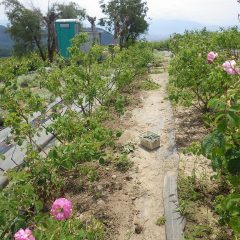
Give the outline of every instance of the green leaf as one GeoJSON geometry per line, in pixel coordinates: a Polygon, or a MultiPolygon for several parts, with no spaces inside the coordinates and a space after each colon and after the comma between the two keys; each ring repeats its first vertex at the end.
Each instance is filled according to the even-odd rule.
{"type": "Polygon", "coordinates": [[[236,115],[234,112],[228,112],[227,117],[234,128],[235,127],[239,127],[240,123],[240,116],[236,115]]]}
{"type": "Polygon", "coordinates": [[[104,165],[105,163],[105,159],[102,157],[100,157],[99,162],[99,164],[104,165]]]}

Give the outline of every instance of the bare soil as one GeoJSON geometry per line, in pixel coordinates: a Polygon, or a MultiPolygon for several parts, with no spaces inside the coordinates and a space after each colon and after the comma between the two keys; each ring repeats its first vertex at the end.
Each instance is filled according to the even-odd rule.
{"type": "Polygon", "coordinates": [[[142,103],[140,107],[133,109],[131,118],[122,119],[122,124],[126,126],[125,130],[119,141],[121,145],[131,142],[134,143],[136,148],[133,154],[129,156],[134,163],[134,167],[129,174],[133,180],[124,185],[123,190],[112,195],[108,205],[118,217],[118,232],[110,239],[125,240],[129,239],[136,240],[165,239],[165,228],[156,224],[157,220],[164,215],[163,204],[163,183],[165,172],[176,167],[176,158],[174,142],[174,124],[172,116],[171,105],[167,99],[166,87],[168,78],[168,73],[152,74],[151,79],[162,86],[157,90],[141,92],[140,97],[142,103]],[[146,131],[151,131],[160,135],[161,147],[153,151],[148,151],[139,145],[139,136],[146,131]]]}
{"type": "Polygon", "coordinates": [[[168,81],[168,74],[165,72],[158,74],[150,74],[152,80],[160,85],[159,89],[148,91],[137,91],[131,98],[132,103],[121,118],[115,118],[106,124],[116,129],[122,129],[123,133],[118,142],[118,148],[130,142],[136,149],[128,155],[129,159],[133,162],[133,166],[128,172],[124,173],[120,172],[112,165],[102,167],[94,163],[89,164],[98,172],[99,180],[91,182],[79,177],[79,168],[68,177],[69,184],[65,186],[67,194],[71,196],[71,198],[77,207],[79,219],[86,222],[89,218],[94,217],[102,221],[105,226],[107,234],[106,239],[117,240],[165,240],[165,229],[164,225],[160,226],[156,224],[158,219],[164,216],[163,197],[163,188],[164,176],[167,171],[171,169],[177,170],[177,165],[178,159],[175,146],[173,115],[170,102],[166,99],[167,95],[166,89],[168,81]],[[147,131],[151,131],[160,135],[161,147],[155,150],[149,151],[141,147],[139,139],[140,135],[147,131]]]}
{"type": "Polygon", "coordinates": [[[178,149],[180,149],[189,146],[192,142],[196,142],[201,140],[208,132],[208,129],[204,126],[203,117],[202,113],[200,111],[193,107],[188,108],[180,106],[175,106],[174,111],[174,115],[176,128],[175,132],[176,138],[176,144],[178,149]]]}
{"type": "Polygon", "coordinates": [[[221,191],[219,184],[215,181],[210,180],[214,173],[211,166],[211,161],[203,156],[199,156],[189,153],[184,154],[182,150],[194,142],[199,142],[209,133],[209,129],[206,128],[202,119],[202,113],[194,108],[188,108],[176,106],[174,110],[176,141],[180,159],[178,173],[178,193],[180,200],[180,204],[185,205],[184,213],[186,220],[185,235],[186,239],[217,240],[225,239],[226,240],[231,239],[231,231],[218,223],[219,217],[214,211],[214,202],[215,198],[221,191]],[[192,199],[194,194],[198,195],[195,200],[192,199]]]}

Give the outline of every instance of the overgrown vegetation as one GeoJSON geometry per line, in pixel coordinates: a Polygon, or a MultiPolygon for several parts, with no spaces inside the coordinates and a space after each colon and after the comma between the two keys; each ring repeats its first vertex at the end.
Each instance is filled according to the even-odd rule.
{"type": "MultiPolygon", "coordinates": [[[[218,32],[209,32],[205,30],[192,32],[187,32],[183,35],[175,35],[171,40],[171,49],[175,56],[171,62],[170,70],[171,78],[169,90],[171,100],[189,106],[193,106],[203,112],[203,118],[211,133],[204,138],[201,144],[196,144],[188,149],[194,154],[203,155],[211,160],[212,168],[215,173],[211,180],[217,190],[216,192],[212,191],[209,193],[195,187],[202,184],[200,179],[196,183],[194,178],[180,179],[179,184],[179,191],[181,202],[179,210],[189,218],[198,216],[197,212],[191,212],[198,207],[197,201],[209,201],[209,194],[211,197],[210,209],[219,215],[219,225],[223,228],[227,227],[232,229],[226,232],[226,236],[216,236],[212,239],[239,239],[240,235],[240,207],[239,177],[240,171],[239,164],[240,160],[239,156],[240,137],[239,133],[240,121],[240,101],[239,97],[240,85],[239,52],[240,46],[239,38],[240,34],[237,28],[231,29],[223,29],[218,32]]],[[[207,226],[198,226],[198,222],[195,218],[192,230],[188,231],[192,224],[188,224],[186,232],[187,239],[209,239],[208,235],[216,229],[207,226]]]]}
{"type": "MultiPolygon", "coordinates": [[[[108,119],[112,108],[116,109],[120,115],[124,112],[124,100],[121,96],[121,92],[128,91],[128,86],[142,74],[146,71],[146,64],[152,60],[152,53],[146,42],[138,43],[121,51],[118,47],[114,47],[114,57],[101,46],[93,45],[88,52],[82,52],[78,47],[88,39],[85,34],[74,37],[70,51],[70,57],[67,62],[61,57],[51,66],[51,70],[40,67],[41,63],[38,67],[36,82],[41,87],[41,91],[46,90],[50,93],[52,99],[60,97],[62,101],[62,105],[57,106],[52,114],[53,124],[45,125],[41,121],[31,124],[30,120],[34,112],[41,112],[43,120],[46,116],[46,100],[40,96],[39,91],[32,91],[31,88],[22,87],[17,76],[27,72],[31,69],[22,67],[28,64],[24,62],[14,73],[12,65],[3,69],[1,91],[0,107],[6,111],[5,126],[11,127],[14,140],[17,144],[26,146],[26,155],[24,159],[24,164],[7,173],[11,183],[0,192],[0,209],[1,213],[0,222],[0,235],[2,239],[12,239],[15,232],[21,228],[31,228],[35,237],[39,239],[104,239],[104,226],[94,219],[85,223],[80,221],[75,213],[69,220],[63,222],[54,220],[49,214],[50,204],[57,198],[64,196],[64,187],[63,176],[68,172],[73,170],[87,162],[95,162],[103,166],[108,164],[110,152],[116,168],[122,171],[128,170],[132,164],[125,154],[116,153],[115,141],[119,135],[119,131],[104,127],[103,120],[108,119]],[[41,154],[37,151],[42,148],[35,141],[36,136],[45,131],[54,135],[59,143],[46,153],[44,150],[41,154]],[[103,61],[99,60],[104,52],[105,56],[103,61]]],[[[87,177],[90,182],[98,181],[100,177],[95,169],[87,169],[83,167],[80,171],[83,177],[87,177]]]]}

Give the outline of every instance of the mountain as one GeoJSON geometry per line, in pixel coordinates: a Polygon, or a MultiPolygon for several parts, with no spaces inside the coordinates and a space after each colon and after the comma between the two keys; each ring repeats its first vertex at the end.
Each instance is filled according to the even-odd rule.
{"type": "Polygon", "coordinates": [[[8,56],[11,55],[12,48],[13,44],[13,42],[10,37],[8,33],[6,31],[7,28],[1,25],[0,26],[0,57],[8,56]]]}
{"type": "MultiPolygon", "coordinates": [[[[148,33],[146,37],[148,40],[153,41],[162,40],[168,38],[171,34],[176,33],[184,33],[185,30],[196,30],[203,29],[205,26],[209,31],[214,31],[218,30],[221,26],[211,25],[209,25],[192,21],[184,20],[173,20],[159,19],[155,19],[157,20],[152,20],[149,24],[149,29],[148,33]]],[[[228,26],[224,26],[222,27],[226,27],[228,26]]]]}

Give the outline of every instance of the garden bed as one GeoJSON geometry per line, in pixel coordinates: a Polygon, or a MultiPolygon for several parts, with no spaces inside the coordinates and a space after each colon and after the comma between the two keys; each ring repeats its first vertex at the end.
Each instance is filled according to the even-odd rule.
{"type": "Polygon", "coordinates": [[[201,140],[207,135],[209,131],[204,124],[202,118],[203,114],[194,108],[188,108],[177,106],[175,108],[174,114],[176,126],[176,141],[179,152],[180,159],[178,177],[178,183],[179,211],[186,218],[186,223],[184,235],[186,240],[232,240],[232,231],[219,223],[220,218],[215,212],[214,210],[216,198],[222,190],[220,184],[216,182],[212,182],[211,178],[215,175],[212,169],[211,161],[203,156],[198,156],[188,152],[195,149],[194,142],[198,145],[201,140]]]}

